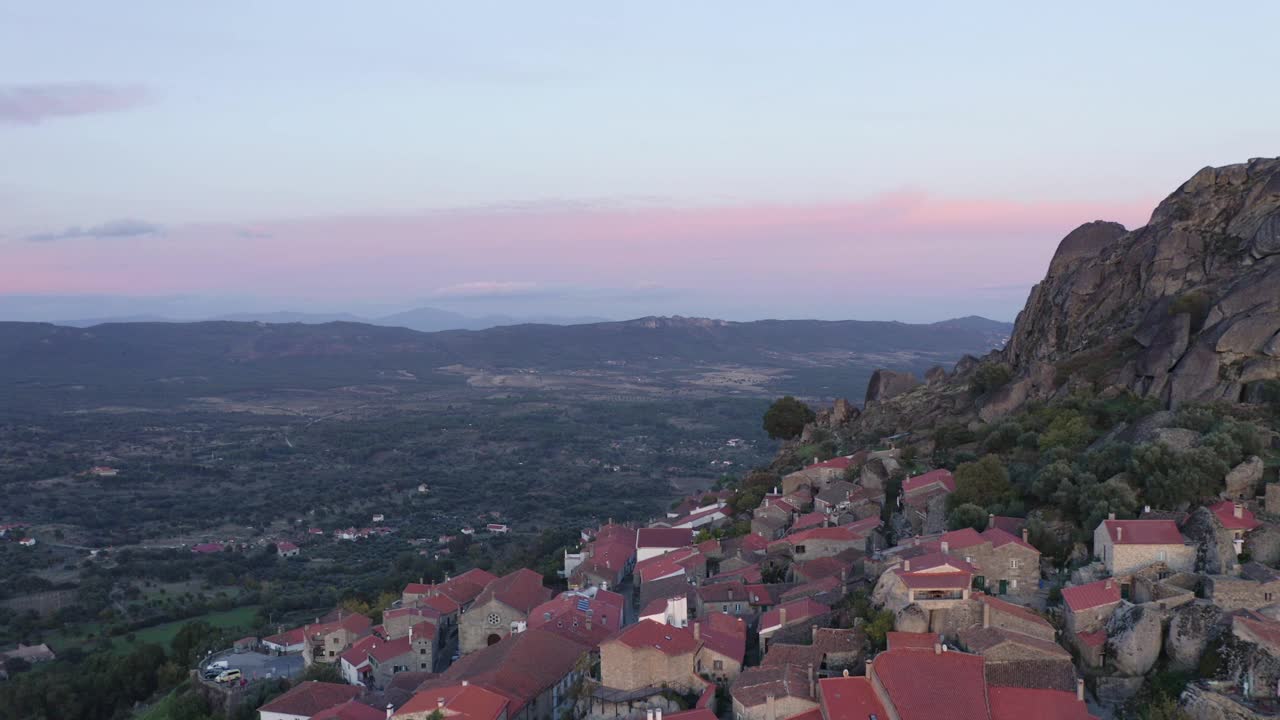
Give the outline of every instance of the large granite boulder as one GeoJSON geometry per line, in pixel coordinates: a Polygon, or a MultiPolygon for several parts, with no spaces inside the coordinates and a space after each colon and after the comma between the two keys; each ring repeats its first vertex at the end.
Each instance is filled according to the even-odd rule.
{"type": "Polygon", "coordinates": [[[1258,488],[1262,480],[1265,468],[1264,462],[1258,456],[1251,456],[1231,470],[1227,475],[1225,481],[1226,486],[1222,495],[1227,498],[1242,500],[1251,499],[1256,496],[1258,488]]]}
{"type": "Polygon", "coordinates": [[[891,457],[874,457],[863,464],[859,478],[861,486],[874,490],[883,490],[886,486],[891,475],[901,467],[897,460],[891,457]]]}
{"type": "Polygon", "coordinates": [[[1151,605],[1122,605],[1111,617],[1107,625],[1109,656],[1118,675],[1133,677],[1143,676],[1153,668],[1160,655],[1162,644],[1162,614],[1151,605]]]}
{"type": "Polygon", "coordinates": [[[911,372],[899,372],[883,369],[877,369],[873,374],[868,384],[865,399],[866,404],[884,401],[911,390],[920,383],[911,372]]]}
{"type": "Polygon", "coordinates": [[[934,366],[925,372],[924,378],[926,383],[931,387],[940,385],[946,381],[948,377],[947,371],[941,366],[934,366]]]}
{"type": "Polygon", "coordinates": [[[1222,610],[1208,601],[1196,601],[1181,606],[1173,610],[1165,643],[1164,650],[1171,664],[1177,669],[1188,670],[1195,668],[1210,642],[1218,636],[1221,628],[1222,610]]]}
{"type": "Polygon", "coordinates": [[[902,608],[895,614],[894,629],[899,632],[924,633],[930,631],[930,613],[917,604],[913,603],[902,608]]]}
{"type": "Polygon", "coordinates": [[[840,398],[835,401],[830,417],[830,421],[833,426],[842,426],[848,424],[850,420],[857,417],[860,411],[851,403],[846,398],[840,398]]]}

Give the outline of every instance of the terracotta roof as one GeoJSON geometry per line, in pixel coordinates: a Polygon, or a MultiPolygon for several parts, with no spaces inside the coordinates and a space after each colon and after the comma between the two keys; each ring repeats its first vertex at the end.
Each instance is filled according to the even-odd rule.
{"type": "Polygon", "coordinates": [[[812,701],[817,701],[810,692],[808,669],[792,665],[760,667],[744,669],[731,685],[731,695],[735,701],[748,708],[756,707],[765,704],[769,696],[779,699],[789,697],[812,701]]]}
{"type": "Polygon", "coordinates": [[[773,606],[781,603],[781,596],[787,588],[787,586],[776,584],[753,583],[746,586],[747,595],[752,606],[773,606]]]}
{"type": "Polygon", "coordinates": [[[1027,522],[1025,518],[998,515],[989,517],[988,529],[994,527],[1002,530],[1012,535],[1020,536],[1022,528],[1026,526],[1027,522]]]}
{"type": "Polygon", "coordinates": [[[991,608],[992,612],[1000,612],[1013,615],[1047,630],[1054,631],[1053,625],[1047,620],[1028,607],[1005,601],[995,597],[980,593],[978,600],[991,608]]]}
{"type": "Polygon", "coordinates": [[[681,548],[638,562],[634,569],[634,573],[642,583],[649,582],[686,573],[690,568],[689,562],[693,561],[695,565],[702,556],[698,551],[692,548],[681,548]]]}
{"type": "Polygon", "coordinates": [[[948,492],[954,492],[956,488],[954,477],[950,471],[945,469],[938,469],[907,479],[902,484],[902,494],[910,495],[936,484],[945,487],[948,492]]]}
{"type": "Polygon", "coordinates": [[[831,505],[835,505],[847,501],[850,493],[856,490],[858,486],[843,480],[836,480],[827,485],[815,498],[831,505]]]}
{"type": "Polygon", "coordinates": [[[402,591],[402,594],[408,594],[425,595],[434,587],[430,584],[418,583],[409,582],[402,591]]]}
{"type": "Polygon", "coordinates": [[[1009,533],[1002,529],[998,528],[989,528],[982,533],[982,537],[986,540],[990,542],[993,548],[999,548],[1011,543],[1029,550],[1038,554],[1039,552],[1036,548],[1029,543],[1023,540],[1020,533],[1016,535],[1009,533]]]}
{"type": "Polygon", "coordinates": [[[937,633],[921,633],[890,631],[887,635],[887,646],[888,650],[909,649],[926,649],[932,652],[935,645],[941,642],[941,635],[937,633]]]}
{"type": "Polygon", "coordinates": [[[444,595],[433,595],[419,599],[416,603],[423,607],[429,608],[445,615],[459,612],[460,608],[459,604],[452,599],[444,595]]]}
{"type": "Polygon", "coordinates": [[[624,598],[620,595],[609,591],[597,590],[592,594],[571,591],[565,592],[535,608],[528,614],[528,627],[541,628],[569,638],[589,647],[596,647],[620,628],[623,615],[624,598]]]}
{"type": "Polygon", "coordinates": [[[311,720],[385,720],[385,710],[379,710],[356,700],[352,700],[345,703],[320,712],[312,716],[311,720]]]}
{"type": "Polygon", "coordinates": [[[524,632],[509,635],[497,643],[462,657],[440,675],[424,683],[420,690],[427,692],[433,688],[454,685],[464,680],[506,697],[510,702],[509,712],[514,716],[527,704],[568,675],[585,652],[581,644],[542,629],[529,629],[524,632]]]}
{"type": "Polygon", "coordinates": [[[806,598],[782,604],[763,614],[759,623],[759,631],[763,632],[770,629],[792,624],[799,622],[821,615],[830,611],[830,607],[806,598]],[[786,616],[786,622],[782,622],[782,615],[785,610],[786,616]]]}
{"type": "Polygon", "coordinates": [[[1062,593],[1064,602],[1070,610],[1077,612],[1113,603],[1118,603],[1121,599],[1120,584],[1112,579],[1105,579],[1082,585],[1063,588],[1062,593]]]}
{"type": "MultiPolygon", "coordinates": [[[[380,663],[384,663],[411,652],[412,648],[409,636],[406,635],[393,640],[384,640],[371,646],[369,650],[369,656],[380,663]]],[[[430,626],[434,631],[434,625],[425,622],[418,625],[430,626]]],[[[416,625],[414,633],[419,632],[416,625]]],[[[430,637],[435,637],[433,632],[430,637]]]]}
{"type": "MultiPolygon", "coordinates": [[[[860,543],[864,541],[869,530],[858,527],[856,523],[841,526],[812,528],[786,536],[780,541],[792,545],[803,543],[812,540],[820,540],[855,543],[860,543]]],[[[875,518],[878,527],[878,518],[875,518]]]]}
{"type": "Polygon", "coordinates": [[[1267,583],[1273,582],[1280,579],[1280,574],[1274,569],[1264,565],[1256,561],[1251,561],[1244,564],[1241,569],[1241,577],[1258,582],[1267,583]]]}
{"type": "Polygon", "coordinates": [[[714,602],[721,603],[726,602],[745,601],[750,602],[746,584],[739,582],[719,582],[708,585],[705,584],[696,588],[697,595],[703,603],[714,602]]]}
{"type": "Polygon", "coordinates": [[[1071,657],[1067,650],[1056,643],[1005,629],[993,627],[972,627],[959,631],[958,636],[960,641],[969,651],[979,654],[983,654],[995,647],[1006,644],[1019,645],[1036,651],[1048,657],[1071,657]]]}
{"type": "Polygon", "coordinates": [[[836,557],[827,557],[794,564],[793,568],[794,572],[811,581],[829,577],[839,577],[842,572],[849,574],[851,564],[836,557]]]}
{"type": "Polygon", "coordinates": [[[800,599],[807,597],[823,602],[825,600],[832,602],[844,596],[846,590],[838,577],[829,576],[818,580],[798,585],[783,592],[779,599],[784,602],[800,599]]]}
{"type": "Polygon", "coordinates": [[[1076,637],[1085,644],[1091,647],[1098,647],[1104,645],[1108,638],[1105,630],[1098,630],[1093,632],[1083,633],[1077,633],[1076,637]]]}
{"type": "Polygon", "coordinates": [[[1008,687],[1031,688],[1058,690],[1075,693],[1077,676],[1073,660],[1068,658],[986,662],[985,673],[989,690],[994,687],[1008,687]]]}
{"type": "Polygon", "coordinates": [[[811,645],[806,645],[786,643],[771,643],[760,665],[767,667],[790,665],[805,668],[811,664],[816,668],[821,666],[824,657],[826,653],[822,648],[811,645]]]}
{"type": "Polygon", "coordinates": [[[936,720],[941,717],[950,720],[989,720],[982,657],[958,652],[926,652],[915,650],[888,650],[876,656],[873,664],[874,672],[897,710],[899,720],[936,720]]]}
{"type": "Polygon", "coordinates": [[[703,581],[703,585],[707,585],[735,581],[751,583],[759,583],[763,580],[759,562],[733,570],[721,573],[710,577],[703,581]]]}
{"type": "Polygon", "coordinates": [[[796,518],[792,525],[792,531],[798,531],[814,527],[820,527],[827,521],[828,517],[825,513],[819,512],[810,512],[812,513],[803,514],[796,518]]]}
{"type": "Polygon", "coordinates": [[[650,620],[643,620],[628,627],[609,642],[619,642],[634,649],[655,649],[668,656],[676,656],[694,652],[698,646],[698,642],[689,628],[677,628],[650,620]]]}
{"type": "Polygon", "coordinates": [[[1261,524],[1256,518],[1252,511],[1241,505],[1241,516],[1236,518],[1235,513],[1236,503],[1230,500],[1225,500],[1214,505],[1210,509],[1225,529],[1237,530],[1252,530],[1261,524]]]}
{"type": "Polygon", "coordinates": [[[970,527],[952,531],[941,534],[937,539],[939,548],[942,542],[948,543],[949,550],[958,550],[982,544],[985,540],[980,533],[970,527]]]}
{"type": "Polygon", "coordinates": [[[847,469],[852,463],[852,456],[844,456],[842,457],[837,457],[821,462],[810,465],[804,468],[805,470],[809,469],[820,468],[847,469]]]}
{"type": "Polygon", "coordinates": [[[698,627],[700,640],[705,648],[740,663],[744,660],[747,640],[747,631],[745,623],[741,618],[718,612],[712,612],[695,622],[698,627]]]}
{"type": "Polygon", "coordinates": [[[711,710],[704,708],[698,708],[664,715],[663,716],[665,720],[717,720],[717,716],[711,710]]]}
{"type": "Polygon", "coordinates": [[[442,700],[447,713],[446,717],[459,720],[495,720],[502,716],[508,704],[508,699],[499,694],[473,684],[464,685],[456,684],[436,688],[418,693],[407,703],[399,709],[395,716],[403,716],[417,713],[432,712],[439,708],[442,700]]]}
{"type": "Polygon", "coordinates": [[[286,647],[297,645],[301,644],[305,642],[305,635],[302,627],[298,627],[282,633],[263,638],[263,642],[286,647]]]}
{"type": "Polygon", "coordinates": [[[375,645],[380,642],[384,642],[381,638],[371,635],[358,640],[348,649],[340,654],[340,659],[346,662],[354,667],[359,668],[367,663],[369,650],[375,645]]]}
{"type": "Polygon", "coordinates": [[[291,542],[285,541],[281,541],[276,544],[277,552],[289,552],[300,549],[297,545],[291,542]]]}
{"type": "Polygon", "coordinates": [[[886,719],[890,717],[877,696],[867,677],[839,677],[819,680],[819,692],[824,720],[866,720],[873,717],[886,719]]]}
{"type": "Polygon", "coordinates": [[[1092,718],[1085,703],[1077,699],[1075,693],[1056,690],[1013,688],[998,688],[989,689],[991,720],[1023,720],[1027,718],[1035,718],[1039,720],[1088,720],[1092,718]]]}
{"type": "Polygon", "coordinates": [[[905,573],[899,572],[898,576],[907,587],[914,590],[922,590],[964,589],[971,586],[973,579],[972,574],[968,573],[905,573]]]}
{"type": "Polygon", "coordinates": [[[476,605],[483,605],[491,599],[495,599],[507,606],[525,614],[551,597],[553,591],[543,586],[543,577],[538,573],[525,568],[521,568],[491,582],[476,599],[476,605]]]}
{"type": "Polygon", "coordinates": [[[361,694],[361,688],[345,684],[309,681],[301,683],[280,696],[260,707],[259,711],[273,712],[288,715],[300,715],[310,717],[322,711],[350,701],[361,694]]]}
{"type": "Polygon", "coordinates": [[[1280,623],[1255,613],[1239,614],[1232,618],[1233,626],[1242,626],[1257,638],[1273,649],[1280,650],[1280,623]]]}
{"type": "Polygon", "coordinates": [[[665,549],[678,548],[692,545],[694,532],[690,529],[664,528],[642,528],[637,532],[636,543],[636,548],[665,549]]]}
{"type": "Polygon", "coordinates": [[[1181,545],[1185,542],[1174,521],[1166,519],[1158,520],[1107,520],[1103,521],[1113,543],[1128,545],[1181,545]]]}

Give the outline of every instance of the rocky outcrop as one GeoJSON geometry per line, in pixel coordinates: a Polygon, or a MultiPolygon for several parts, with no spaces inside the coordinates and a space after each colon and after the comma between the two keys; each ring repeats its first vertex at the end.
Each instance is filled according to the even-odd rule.
{"type": "Polygon", "coordinates": [[[898,632],[924,633],[930,630],[929,613],[918,605],[913,603],[902,608],[896,613],[894,627],[898,632]]]}
{"type": "Polygon", "coordinates": [[[1165,643],[1165,652],[1171,664],[1178,669],[1189,670],[1196,667],[1209,644],[1221,631],[1220,621],[1222,617],[1222,610],[1211,603],[1204,601],[1196,601],[1182,606],[1173,611],[1165,643]]]}
{"type": "Polygon", "coordinates": [[[1252,456],[1231,470],[1226,477],[1226,486],[1222,497],[1243,500],[1255,497],[1263,476],[1265,468],[1264,462],[1258,456],[1252,456]]]}
{"type": "Polygon", "coordinates": [[[884,369],[879,369],[874,372],[869,382],[865,398],[865,404],[869,405],[873,403],[887,400],[906,392],[917,386],[919,382],[915,376],[909,372],[901,373],[884,369]]]}
{"type": "Polygon", "coordinates": [[[1162,640],[1162,614],[1151,605],[1122,605],[1112,616],[1107,625],[1109,657],[1117,673],[1122,676],[1137,677],[1144,675],[1153,668],[1161,652],[1162,640]]]}
{"type": "Polygon", "coordinates": [[[936,386],[945,382],[948,377],[947,371],[942,366],[934,366],[924,373],[925,383],[931,386],[936,386]]]}
{"type": "MultiPolygon", "coordinates": [[[[1263,382],[1280,379],[1280,157],[1199,171],[1156,207],[1147,226],[1130,231],[1115,223],[1091,221],[1064,237],[1043,279],[1032,290],[1006,346],[985,359],[1014,369],[1013,380],[980,401],[979,419],[990,423],[1032,400],[1043,400],[1074,388],[1133,392],[1175,406],[1186,401],[1257,401],[1263,382]]],[[[931,412],[939,405],[904,392],[896,377],[878,373],[868,389],[867,400],[888,407],[908,397],[917,411],[931,412]]],[[[945,383],[932,374],[926,393],[940,397],[968,382],[960,377],[977,367],[978,359],[965,357],[945,383]]],[[[928,427],[904,410],[879,412],[875,419],[895,427],[928,427]]]]}
{"type": "Polygon", "coordinates": [[[1237,561],[1230,531],[1223,530],[1211,511],[1206,507],[1202,506],[1193,511],[1182,528],[1183,534],[1198,545],[1197,567],[1204,572],[1215,575],[1226,573],[1232,569],[1237,561]]]}
{"type": "Polygon", "coordinates": [[[1273,716],[1263,714],[1239,702],[1239,700],[1193,683],[1188,685],[1180,700],[1182,710],[1193,720],[1262,720],[1273,716]]]}
{"type": "Polygon", "coordinates": [[[893,457],[873,457],[862,465],[859,482],[862,486],[872,490],[883,490],[886,486],[891,475],[900,469],[899,463],[893,457]]]}

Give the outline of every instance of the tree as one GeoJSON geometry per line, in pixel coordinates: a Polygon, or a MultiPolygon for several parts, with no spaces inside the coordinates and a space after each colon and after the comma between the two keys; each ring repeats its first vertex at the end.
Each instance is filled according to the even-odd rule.
{"type": "Polygon", "coordinates": [[[948,529],[957,530],[968,527],[978,530],[985,529],[988,519],[988,514],[985,509],[976,505],[967,503],[959,506],[950,512],[947,519],[948,529]]]}
{"type": "Polygon", "coordinates": [[[982,362],[974,371],[970,381],[970,389],[973,395],[979,396],[1000,388],[1007,384],[1012,377],[1012,371],[1005,365],[993,362],[982,362]]]}
{"type": "Polygon", "coordinates": [[[977,461],[964,463],[958,466],[955,472],[956,491],[951,495],[950,502],[952,507],[969,504],[985,507],[1010,499],[1013,494],[1013,489],[1006,469],[997,456],[986,455],[977,461]]]}
{"type": "Polygon", "coordinates": [[[771,438],[778,439],[793,439],[797,437],[803,432],[804,426],[816,418],[815,412],[804,403],[791,396],[785,396],[772,404],[766,412],[763,419],[763,427],[771,438]]]}
{"type": "Polygon", "coordinates": [[[1077,411],[1063,411],[1053,419],[1039,439],[1039,447],[1043,451],[1055,448],[1063,448],[1073,451],[1081,450],[1091,442],[1095,434],[1086,417],[1077,411]]]}
{"type": "Polygon", "coordinates": [[[313,662],[306,669],[302,677],[303,681],[314,681],[336,683],[340,683],[345,682],[335,664],[318,662],[313,662]]]}
{"type": "Polygon", "coordinates": [[[1130,464],[1131,476],[1143,479],[1145,500],[1156,507],[1173,508],[1181,504],[1212,496],[1218,492],[1229,467],[1211,448],[1200,447],[1177,451],[1161,443],[1140,445],[1134,448],[1130,464]]]}

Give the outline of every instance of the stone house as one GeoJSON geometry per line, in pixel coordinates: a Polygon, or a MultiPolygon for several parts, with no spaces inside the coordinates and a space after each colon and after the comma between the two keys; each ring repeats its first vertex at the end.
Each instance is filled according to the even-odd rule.
{"type": "Polygon", "coordinates": [[[766,649],[773,638],[790,637],[789,629],[799,626],[806,636],[810,626],[821,619],[820,624],[828,624],[831,608],[811,599],[806,598],[782,604],[762,615],[759,622],[758,631],[761,649],[766,649]]]}
{"type": "Polygon", "coordinates": [[[368,657],[370,668],[369,676],[373,689],[383,689],[387,687],[393,675],[403,672],[431,672],[434,668],[435,626],[429,623],[422,623],[411,628],[406,636],[393,640],[384,641],[369,648],[368,657]]]}
{"type": "Polygon", "coordinates": [[[733,699],[733,720],[782,720],[818,709],[816,684],[817,680],[815,668],[790,665],[778,665],[745,669],[731,685],[730,692],[733,699]]]}
{"type": "Polygon", "coordinates": [[[859,487],[845,480],[834,480],[814,496],[814,511],[830,515],[838,510],[842,510],[848,506],[850,495],[859,487]]]}
{"type": "Polygon", "coordinates": [[[838,675],[845,671],[860,671],[864,660],[867,637],[861,628],[843,629],[811,626],[809,643],[791,642],[772,642],[762,662],[763,666],[791,665],[806,668],[812,665],[820,678],[838,675]]]}
{"type": "Polygon", "coordinates": [[[974,566],[950,554],[934,553],[901,560],[899,565],[881,574],[872,596],[873,602],[895,613],[910,605],[917,605],[930,616],[929,627],[935,627],[942,619],[936,615],[951,609],[968,600],[977,570],[974,566]]]}
{"type": "Polygon", "coordinates": [[[727,581],[699,586],[696,590],[696,611],[699,617],[712,613],[720,613],[740,617],[749,617],[755,614],[746,585],[740,581],[727,581]]]}
{"type": "Polygon", "coordinates": [[[1017,605],[988,595],[978,595],[977,599],[982,605],[982,627],[994,628],[1019,633],[1046,641],[1053,642],[1056,638],[1056,630],[1050,622],[1028,607],[1017,605]]]}
{"type": "Polygon", "coordinates": [[[692,547],[693,543],[694,533],[690,528],[671,528],[649,527],[639,529],[636,534],[636,551],[635,562],[637,563],[681,548],[692,547]]]}
{"type": "Polygon", "coordinates": [[[903,482],[901,494],[898,499],[899,505],[915,533],[930,532],[941,522],[945,523],[946,505],[946,497],[956,490],[954,478],[950,471],[943,469],[937,469],[918,476],[908,478],[903,482]]]}
{"type": "Polygon", "coordinates": [[[313,662],[338,663],[339,655],[360,639],[371,633],[372,623],[369,618],[359,614],[342,611],[338,611],[319,622],[302,627],[305,649],[303,653],[305,663],[309,665],[313,662]]]}
{"type": "Polygon", "coordinates": [[[1197,557],[1197,547],[1184,538],[1173,520],[1167,519],[1135,520],[1116,520],[1113,516],[1103,522],[1095,529],[1093,553],[1095,558],[1101,559],[1112,576],[1125,576],[1157,562],[1166,564],[1171,572],[1189,572],[1194,571],[1197,557]]]}
{"type": "Polygon", "coordinates": [[[308,719],[323,712],[350,702],[361,695],[361,688],[344,684],[309,681],[300,683],[262,706],[258,710],[260,720],[289,720],[308,719]]]}
{"type": "Polygon", "coordinates": [[[497,643],[504,637],[525,628],[530,610],[552,598],[552,591],[543,586],[541,574],[522,568],[491,582],[462,616],[459,623],[459,653],[467,654],[497,643]]]}
{"type": "Polygon", "coordinates": [[[1236,683],[1244,697],[1251,699],[1276,699],[1280,685],[1280,623],[1250,611],[1244,611],[1232,617],[1231,630],[1232,652],[1227,653],[1229,675],[1236,683]]]}
{"type": "Polygon", "coordinates": [[[1204,577],[1204,587],[1205,597],[1225,612],[1240,610],[1257,610],[1280,602],[1280,572],[1256,562],[1250,562],[1243,565],[1238,576],[1230,575],[1212,575],[1204,577]]]}
{"type": "Polygon", "coordinates": [[[1122,603],[1120,584],[1115,579],[1105,579],[1082,585],[1064,588],[1062,594],[1064,605],[1064,634],[1078,650],[1085,665],[1089,667],[1101,667],[1103,662],[1103,651],[1107,637],[1105,629],[1107,623],[1122,603]]]}
{"type": "Polygon", "coordinates": [[[411,606],[384,610],[381,634],[388,639],[406,636],[410,628],[424,622],[437,626],[443,625],[443,617],[441,613],[433,608],[424,606],[411,606]]]}
{"type": "Polygon", "coordinates": [[[1007,662],[1049,660],[1065,660],[1069,662],[1071,658],[1070,653],[1055,642],[995,627],[976,627],[962,630],[958,636],[961,645],[968,651],[983,656],[987,662],[1007,662]]]}
{"type": "Polygon", "coordinates": [[[446,597],[458,606],[460,612],[465,612],[474,601],[492,581],[499,579],[494,575],[478,568],[469,570],[461,575],[447,579],[442,583],[434,585],[422,583],[408,583],[402,593],[402,604],[411,605],[423,598],[441,596],[446,597]]]}
{"type": "Polygon", "coordinates": [[[795,492],[804,486],[818,493],[834,481],[843,480],[849,467],[853,464],[854,456],[832,458],[822,462],[817,462],[802,469],[784,476],[782,480],[782,490],[785,495],[795,492]]]}
{"type": "Polygon", "coordinates": [[[691,629],[668,626],[649,620],[644,620],[628,627],[622,632],[600,645],[601,685],[612,690],[629,691],[666,687],[685,692],[701,692],[703,685],[695,673],[697,653],[702,644],[691,629]]]}
{"type": "Polygon", "coordinates": [[[732,681],[741,671],[745,658],[747,639],[747,627],[743,619],[720,613],[708,613],[692,624],[694,638],[701,643],[695,658],[695,673],[721,683],[732,681]]]}
{"type": "Polygon", "coordinates": [[[850,551],[865,553],[867,545],[867,540],[871,533],[881,525],[878,517],[849,524],[829,527],[818,527],[791,534],[770,545],[770,550],[785,553],[795,562],[801,562],[840,555],[850,551]]]}

